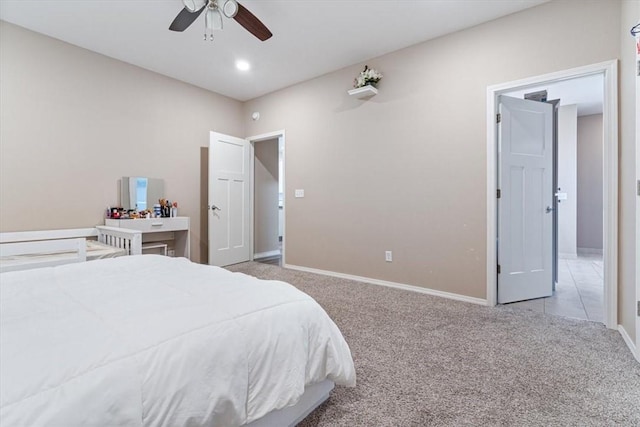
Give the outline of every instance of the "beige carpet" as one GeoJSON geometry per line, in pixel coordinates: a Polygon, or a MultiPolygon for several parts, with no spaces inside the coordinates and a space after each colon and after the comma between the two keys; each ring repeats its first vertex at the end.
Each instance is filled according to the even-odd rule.
{"type": "Polygon", "coordinates": [[[640,364],[634,359],[618,332],[606,329],[602,324],[507,308],[490,308],[391,288],[283,269],[276,266],[250,262],[228,268],[265,279],[284,280],[314,297],[338,325],[350,346],[355,362],[358,382],[355,388],[336,387],[329,400],[301,423],[301,427],[324,426],[640,426],[640,364]]]}

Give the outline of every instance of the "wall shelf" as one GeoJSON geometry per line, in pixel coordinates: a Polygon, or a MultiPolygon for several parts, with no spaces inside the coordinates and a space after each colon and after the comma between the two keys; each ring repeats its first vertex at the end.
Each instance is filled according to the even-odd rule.
{"type": "Polygon", "coordinates": [[[370,85],[367,85],[362,87],[353,89],[348,91],[348,95],[361,99],[359,98],[364,98],[373,96],[377,94],[378,90],[374,87],[370,85]]]}

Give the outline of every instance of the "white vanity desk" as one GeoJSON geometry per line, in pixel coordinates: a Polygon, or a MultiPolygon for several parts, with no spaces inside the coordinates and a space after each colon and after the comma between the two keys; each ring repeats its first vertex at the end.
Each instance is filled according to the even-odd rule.
{"type": "Polygon", "coordinates": [[[185,257],[190,259],[190,248],[189,217],[173,217],[170,218],[130,219],[105,219],[105,225],[115,227],[137,230],[142,231],[142,249],[144,253],[145,248],[161,247],[165,243],[170,250],[175,250],[175,257],[185,257]]]}

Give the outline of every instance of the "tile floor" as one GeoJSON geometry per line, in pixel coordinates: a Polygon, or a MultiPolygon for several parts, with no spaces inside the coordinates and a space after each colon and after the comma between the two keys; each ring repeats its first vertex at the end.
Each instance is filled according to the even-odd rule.
{"type": "Polygon", "coordinates": [[[559,259],[558,282],[553,296],[515,303],[505,304],[505,307],[528,309],[561,316],[583,319],[598,322],[604,322],[603,311],[603,263],[602,256],[580,256],[576,259],[559,259]]]}
{"type": "MultiPolygon", "coordinates": [[[[278,256],[273,256],[269,257],[254,259],[255,262],[259,262],[262,263],[275,265],[280,266],[282,266],[282,262],[281,255],[276,255],[278,256]]],[[[279,249],[282,254],[282,237],[280,237],[279,249]]]]}
{"type": "Polygon", "coordinates": [[[254,259],[255,263],[256,262],[281,266],[281,255],[276,256],[261,258],[254,259]]]}

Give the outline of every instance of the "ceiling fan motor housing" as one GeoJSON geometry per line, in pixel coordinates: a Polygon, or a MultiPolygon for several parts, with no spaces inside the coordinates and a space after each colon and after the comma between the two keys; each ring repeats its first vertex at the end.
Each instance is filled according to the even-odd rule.
{"type": "Polygon", "coordinates": [[[221,11],[227,18],[234,18],[237,13],[239,8],[236,0],[182,0],[184,5],[190,12],[194,13],[206,6],[211,9],[217,9],[221,11]]]}

